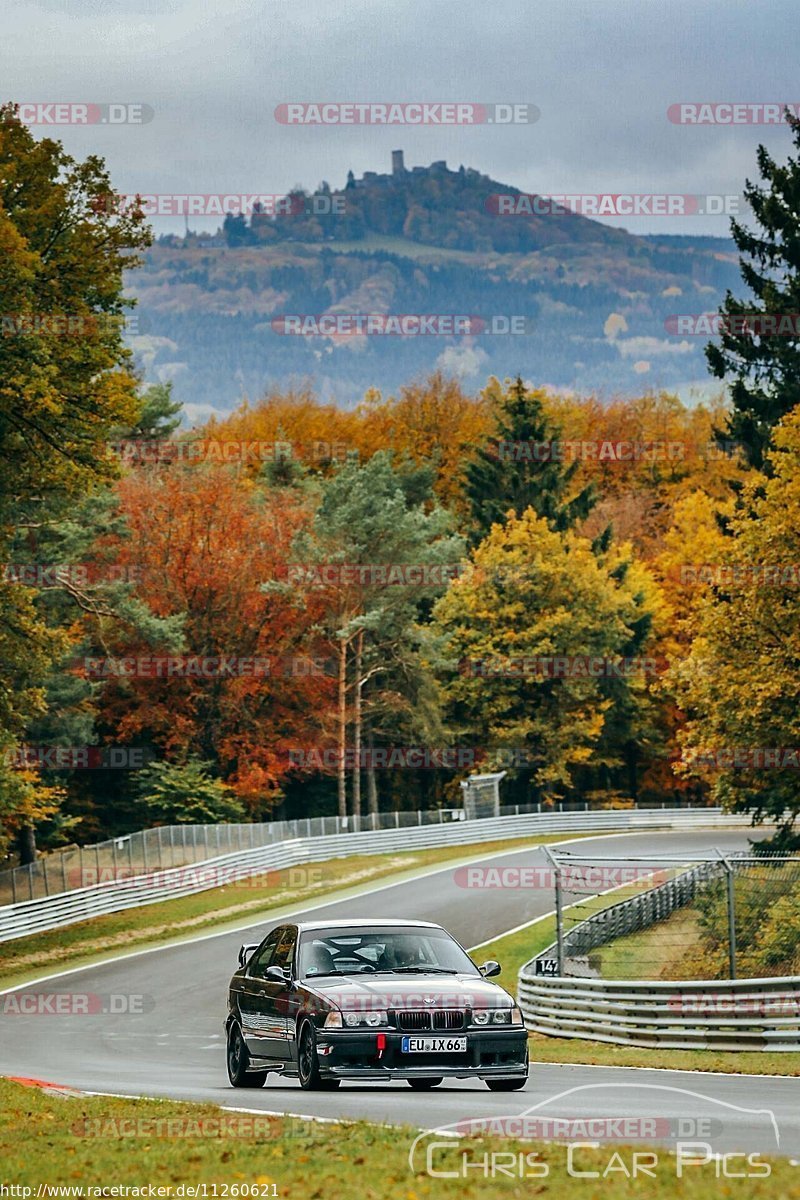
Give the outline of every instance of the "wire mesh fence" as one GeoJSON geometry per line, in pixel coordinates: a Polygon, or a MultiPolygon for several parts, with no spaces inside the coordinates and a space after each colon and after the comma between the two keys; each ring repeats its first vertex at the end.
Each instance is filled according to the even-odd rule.
{"type": "Polygon", "coordinates": [[[100,882],[130,878],[141,874],[173,867],[187,866],[237,850],[245,850],[302,837],[326,836],[344,832],[417,827],[463,819],[462,809],[438,809],[365,814],[359,818],[330,816],[261,823],[222,824],[185,824],[158,827],[125,835],[82,847],[71,847],[40,857],[33,864],[0,870],[0,906],[36,899],[93,885],[100,882]]]}
{"type": "Polygon", "coordinates": [[[800,973],[800,856],[765,852],[721,855],[690,862],[673,858],[615,860],[554,852],[550,855],[557,928],[556,941],[535,957],[533,974],[604,979],[651,980],[766,978],[800,973]]]}
{"type": "MultiPolygon", "coordinates": [[[[72,846],[39,857],[35,863],[0,870],[0,906],[61,893],[107,880],[125,878],[146,872],[176,866],[186,866],[239,849],[249,849],[299,837],[323,836],[352,831],[372,831],[423,826],[466,819],[464,808],[442,808],[430,810],[410,810],[363,814],[359,816],[325,816],[258,823],[226,824],[185,824],[159,827],[127,834],[82,847],[72,846]]],[[[536,803],[499,806],[499,816],[506,816],[540,812],[576,812],[590,810],[587,802],[569,801],[547,809],[536,803]]]]}

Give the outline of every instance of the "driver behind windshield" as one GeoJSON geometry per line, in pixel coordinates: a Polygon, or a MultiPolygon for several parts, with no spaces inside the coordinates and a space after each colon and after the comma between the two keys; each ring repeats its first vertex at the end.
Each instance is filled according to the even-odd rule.
{"type": "Polygon", "coordinates": [[[423,965],[426,961],[422,955],[420,942],[418,938],[406,935],[399,935],[387,939],[384,949],[377,961],[378,970],[391,970],[396,968],[423,965]]]}

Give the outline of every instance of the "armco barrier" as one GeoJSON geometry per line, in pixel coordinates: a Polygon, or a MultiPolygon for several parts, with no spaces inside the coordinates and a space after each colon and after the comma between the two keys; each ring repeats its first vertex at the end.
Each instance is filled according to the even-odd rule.
{"type": "Polygon", "coordinates": [[[0,907],[0,942],[130,908],[199,892],[266,870],[282,869],[311,862],[358,855],[450,845],[468,845],[489,840],[539,836],[570,831],[606,832],[657,829],[688,829],[729,825],[748,826],[747,817],[723,814],[719,808],[693,809],[629,810],[540,814],[536,813],[414,827],[292,839],[212,858],[189,866],[166,869],[127,879],[113,879],[93,886],[0,907]]]}
{"type": "Polygon", "coordinates": [[[700,981],[656,982],[533,977],[527,964],[520,970],[518,996],[528,1030],[557,1037],[578,1038],[643,1047],[721,1050],[800,1051],[800,977],[785,977],[730,981],[700,981]]]}

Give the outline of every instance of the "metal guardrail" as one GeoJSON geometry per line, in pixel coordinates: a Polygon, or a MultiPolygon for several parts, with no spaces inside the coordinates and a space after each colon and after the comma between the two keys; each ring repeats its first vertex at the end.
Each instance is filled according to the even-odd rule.
{"type": "Polygon", "coordinates": [[[558,954],[556,941],[522,966],[518,979],[518,998],[528,1030],[542,1034],[651,1048],[780,1051],[800,1051],[800,976],[737,980],[653,981],[611,980],[582,976],[581,957],[596,947],[651,925],[691,902],[702,888],[733,870],[746,867],[755,859],[743,852],[719,861],[703,862],[646,891],[601,910],[575,925],[562,937],[562,966],[569,964],[570,976],[536,975],[536,964],[558,954]]]}
{"type": "MultiPolygon", "coordinates": [[[[410,810],[363,814],[359,817],[324,816],[257,823],[219,823],[167,825],[116,836],[95,844],[66,847],[41,856],[31,864],[0,869],[0,906],[74,890],[116,877],[122,870],[131,875],[204,861],[212,857],[305,836],[315,837],[347,832],[405,828],[463,820],[466,815],[462,807],[430,810],[410,810]]],[[[499,816],[540,812],[538,804],[518,805],[500,806],[499,816]]],[[[586,811],[587,803],[576,801],[560,801],[554,812],[586,811]]]]}
{"type": "Polygon", "coordinates": [[[653,1048],[777,1051],[800,1051],[800,980],[797,976],[729,981],[642,982],[567,978],[540,978],[527,973],[528,963],[520,970],[518,996],[528,1030],[542,1034],[653,1048]]]}
{"type": "Polygon", "coordinates": [[[468,845],[485,841],[575,831],[628,831],[661,828],[691,828],[749,824],[747,817],[723,814],[720,809],[608,810],[591,812],[541,813],[340,834],[291,838],[267,845],[219,856],[198,863],[149,872],[130,878],[115,878],[90,886],[0,907],[0,942],[134,907],[196,893],[268,870],[281,869],[311,862],[358,855],[450,845],[468,845]]]}
{"type": "Polygon", "coordinates": [[[367,814],[359,818],[330,816],[258,823],[225,823],[160,826],[111,838],[95,844],[67,847],[39,857],[34,863],[0,870],[0,906],[74,890],[117,877],[123,872],[132,875],[205,861],[223,854],[254,848],[304,836],[315,837],[347,832],[435,824],[464,818],[461,808],[367,814]]]}

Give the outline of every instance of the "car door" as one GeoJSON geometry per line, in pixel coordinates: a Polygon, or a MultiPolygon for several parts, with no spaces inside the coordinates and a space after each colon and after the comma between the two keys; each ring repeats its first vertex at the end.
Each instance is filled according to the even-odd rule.
{"type": "Polygon", "coordinates": [[[242,1032],[248,1051],[256,1057],[269,1057],[269,1034],[266,1010],[265,972],[271,961],[284,927],[279,927],[271,932],[249,960],[239,995],[239,1004],[242,1032]]]}
{"type": "Polygon", "coordinates": [[[282,928],[276,948],[269,966],[282,968],[286,975],[286,982],[265,980],[263,1001],[266,1027],[268,1031],[270,1050],[269,1057],[287,1060],[291,1059],[297,1003],[297,994],[293,984],[294,966],[298,933],[297,927],[289,925],[282,928]]]}

